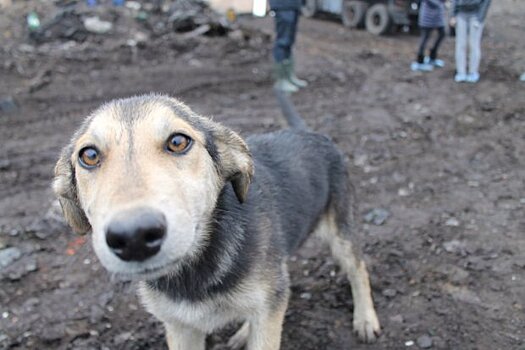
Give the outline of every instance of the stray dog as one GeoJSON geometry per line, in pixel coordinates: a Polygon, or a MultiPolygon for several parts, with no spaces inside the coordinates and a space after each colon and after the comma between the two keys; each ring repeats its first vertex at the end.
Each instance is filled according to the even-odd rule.
{"type": "Polygon", "coordinates": [[[103,266],[114,275],[139,280],[139,295],[147,310],[165,324],[169,350],[204,350],[206,335],[232,322],[245,322],[228,343],[231,348],[238,349],[245,346],[250,350],[274,350],[280,348],[281,332],[289,295],[289,279],[286,260],[313,231],[327,242],[350,281],[354,303],[353,328],[361,340],[372,343],[380,333],[380,327],[373,304],[368,274],[364,262],[350,240],[353,222],[352,193],[343,156],[327,137],[305,130],[302,121],[295,123],[299,128],[252,136],[245,141],[233,131],[207,118],[198,115],[176,99],[159,95],[147,95],[112,101],[93,112],[74,135],[70,144],[64,148],[56,165],[54,187],[69,225],[78,233],[92,232],[94,249],[103,266]]]}

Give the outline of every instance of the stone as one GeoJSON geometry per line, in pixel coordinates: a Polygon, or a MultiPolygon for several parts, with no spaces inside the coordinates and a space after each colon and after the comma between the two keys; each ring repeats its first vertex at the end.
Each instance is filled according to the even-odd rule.
{"type": "Polygon", "coordinates": [[[10,265],[21,257],[21,252],[18,248],[14,247],[9,247],[11,248],[6,248],[0,251],[0,268],[4,268],[10,265]]]}
{"type": "Polygon", "coordinates": [[[467,254],[467,248],[465,242],[464,242],[457,240],[452,240],[443,243],[443,248],[444,248],[446,252],[456,254],[463,255],[463,256],[467,254]]]}
{"type": "Polygon", "coordinates": [[[427,335],[423,335],[419,337],[416,342],[419,347],[419,348],[424,349],[431,348],[433,344],[432,339],[427,335]]]}
{"type": "Polygon", "coordinates": [[[458,227],[460,224],[459,220],[453,217],[448,219],[447,219],[445,223],[445,226],[456,227],[458,227]]]}
{"type": "Polygon", "coordinates": [[[18,107],[14,99],[10,96],[3,98],[0,99],[0,112],[4,113],[8,113],[16,111],[18,108],[18,107]]]}
{"type": "Polygon", "coordinates": [[[1,159],[0,162],[0,170],[8,170],[11,164],[9,160],[7,159],[1,159]]]}
{"type": "Polygon", "coordinates": [[[397,292],[395,289],[391,289],[390,288],[383,290],[382,294],[386,297],[388,298],[392,298],[396,296],[397,292]]]}
{"type": "Polygon", "coordinates": [[[390,216],[390,212],[388,210],[381,208],[375,208],[371,210],[364,216],[364,218],[365,222],[369,223],[373,223],[373,224],[378,226],[383,225],[390,216]]]}
{"type": "Polygon", "coordinates": [[[304,292],[306,293],[302,293],[300,296],[300,298],[307,300],[310,300],[312,298],[312,294],[308,292],[304,292]]]}

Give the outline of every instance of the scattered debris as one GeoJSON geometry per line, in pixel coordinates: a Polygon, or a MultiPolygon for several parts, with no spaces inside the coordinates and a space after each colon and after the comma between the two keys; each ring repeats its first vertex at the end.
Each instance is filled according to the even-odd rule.
{"type": "Polygon", "coordinates": [[[382,294],[386,297],[388,298],[392,298],[396,296],[397,295],[397,291],[394,289],[389,288],[384,290],[383,290],[382,294]]]}
{"type": "Polygon", "coordinates": [[[424,349],[431,348],[433,344],[432,339],[427,335],[421,335],[416,341],[419,348],[424,349]]]}
{"type": "Polygon", "coordinates": [[[456,227],[458,227],[460,224],[459,220],[453,217],[450,218],[445,221],[445,226],[456,227]]]}
{"type": "Polygon", "coordinates": [[[400,323],[400,324],[404,322],[404,317],[400,314],[392,316],[389,318],[391,322],[396,323],[400,323]]]}
{"type": "Polygon", "coordinates": [[[28,91],[32,93],[37,91],[41,89],[47,85],[51,83],[51,71],[50,69],[46,69],[38,73],[29,83],[28,91]]]}
{"type": "Polygon", "coordinates": [[[300,296],[301,299],[310,300],[312,298],[312,294],[308,292],[303,292],[305,293],[301,293],[300,296]]]}
{"type": "Polygon", "coordinates": [[[55,15],[51,20],[44,23],[37,29],[30,32],[30,36],[36,43],[40,44],[46,42],[52,42],[58,39],[67,40],[73,40],[79,42],[83,42],[87,37],[88,32],[85,28],[80,14],[70,8],[65,10],[62,10],[55,15]]]}
{"type": "Polygon", "coordinates": [[[460,255],[465,256],[468,254],[466,243],[458,240],[452,240],[443,243],[443,248],[444,248],[446,252],[460,255]]]}
{"type": "Polygon", "coordinates": [[[378,226],[383,225],[390,216],[390,212],[388,210],[381,208],[375,208],[371,210],[364,216],[364,218],[365,222],[369,223],[373,223],[373,224],[378,226]]]}
{"type": "Polygon", "coordinates": [[[9,113],[14,111],[18,109],[18,107],[15,101],[12,96],[8,96],[0,99],[0,112],[3,113],[9,113]]]}
{"type": "Polygon", "coordinates": [[[0,268],[4,268],[10,265],[21,257],[22,255],[21,251],[18,248],[14,247],[9,247],[11,248],[7,248],[0,250],[0,268]]]}
{"type": "Polygon", "coordinates": [[[405,342],[405,346],[408,347],[410,347],[414,345],[415,343],[414,341],[410,340],[409,340],[405,342]]]}
{"type": "Polygon", "coordinates": [[[95,17],[88,17],[83,19],[83,23],[86,30],[89,32],[97,34],[103,34],[107,33],[111,30],[113,26],[111,22],[101,20],[98,16],[93,16],[95,17]]]}
{"type": "Polygon", "coordinates": [[[450,294],[454,300],[470,304],[477,305],[483,305],[481,299],[472,291],[464,287],[453,286],[453,285],[448,283],[443,286],[444,291],[450,294]]]}
{"type": "Polygon", "coordinates": [[[41,25],[40,20],[36,12],[32,11],[27,16],[27,24],[28,28],[30,31],[34,31],[39,29],[41,25]]]}

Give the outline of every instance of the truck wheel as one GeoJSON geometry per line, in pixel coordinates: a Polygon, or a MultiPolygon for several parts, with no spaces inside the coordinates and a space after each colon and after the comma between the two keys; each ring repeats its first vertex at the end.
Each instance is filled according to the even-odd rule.
{"type": "Polygon", "coordinates": [[[365,22],[367,31],[373,34],[378,35],[382,35],[387,33],[391,30],[392,24],[392,20],[385,4],[375,4],[368,10],[366,14],[366,18],[365,22]]]}
{"type": "Polygon", "coordinates": [[[352,1],[345,0],[347,1],[343,1],[343,5],[342,9],[341,18],[344,26],[351,28],[360,28],[364,27],[365,18],[368,5],[363,1],[350,0],[352,1]]]}
{"type": "Polygon", "coordinates": [[[309,18],[314,17],[317,13],[317,0],[304,0],[303,3],[302,10],[301,8],[302,15],[309,18]]]}

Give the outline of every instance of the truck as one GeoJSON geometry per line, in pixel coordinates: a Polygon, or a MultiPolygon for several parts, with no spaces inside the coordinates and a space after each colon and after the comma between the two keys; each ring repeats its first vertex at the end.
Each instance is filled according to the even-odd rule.
{"type": "Polygon", "coordinates": [[[302,14],[306,17],[313,17],[320,13],[327,13],[335,15],[341,18],[343,25],[350,28],[364,28],[369,32],[376,35],[382,35],[390,33],[395,28],[403,27],[411,29],[416,27],[420,0],[303,0],[302,14]]]}

